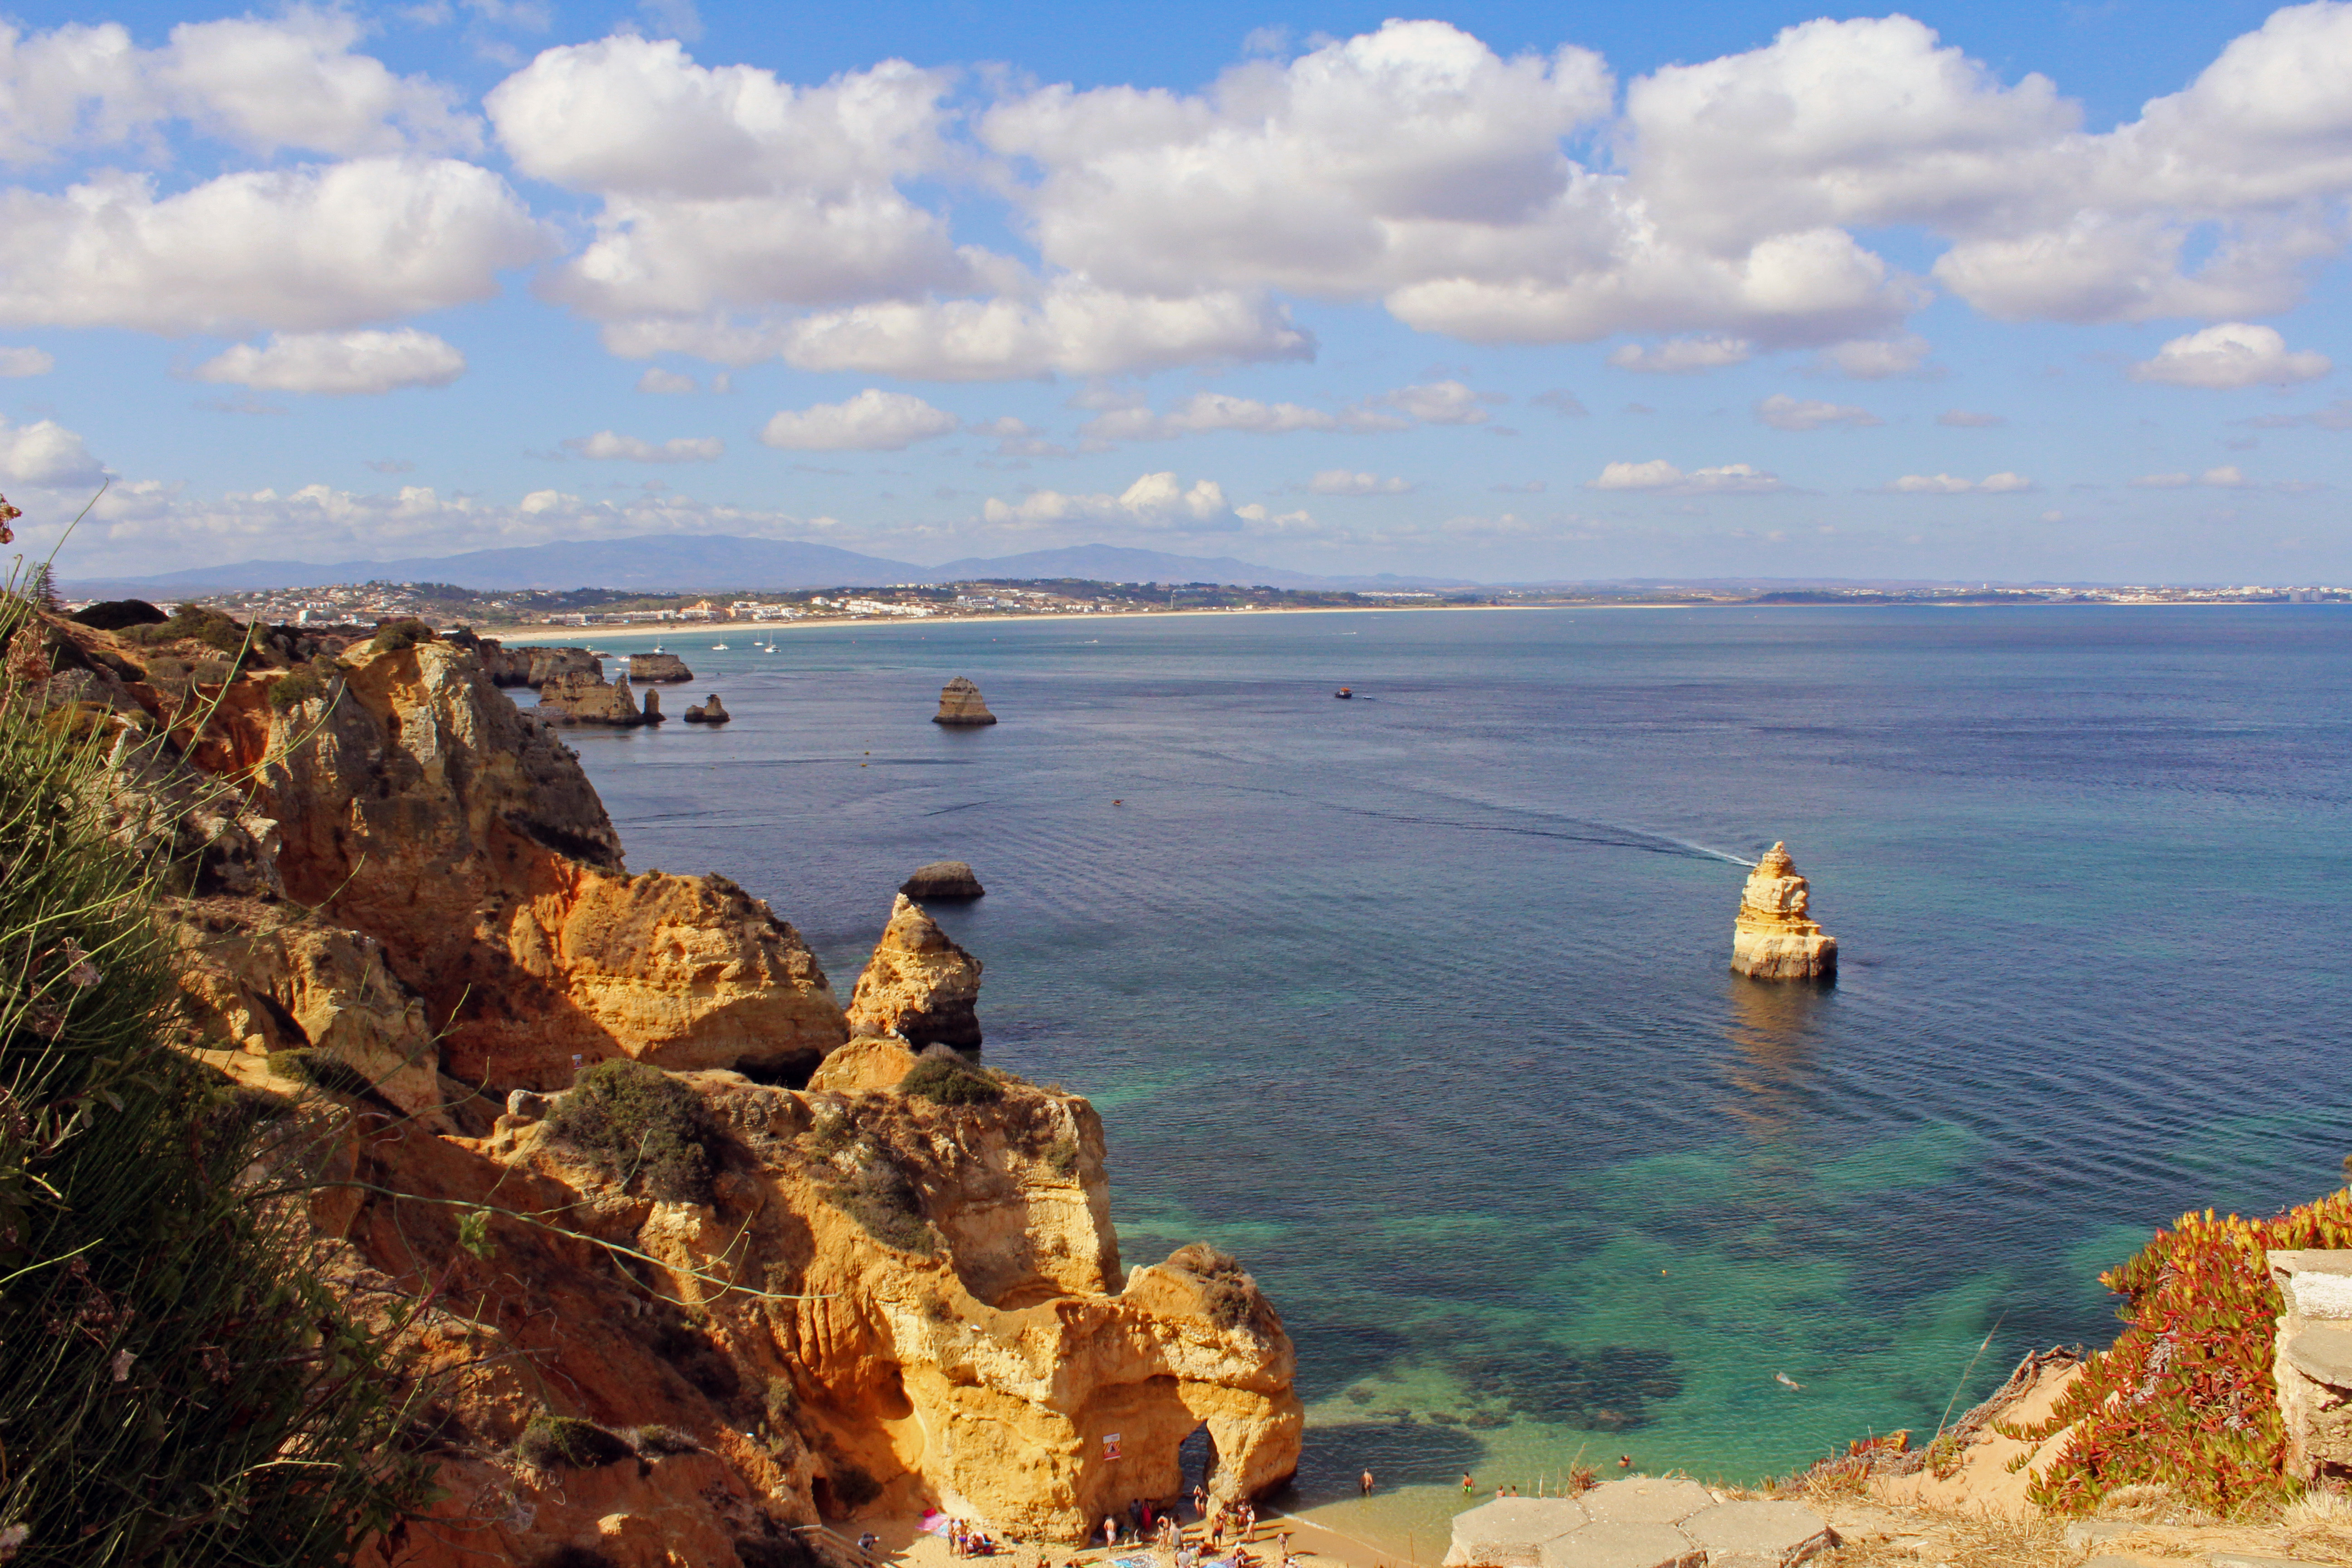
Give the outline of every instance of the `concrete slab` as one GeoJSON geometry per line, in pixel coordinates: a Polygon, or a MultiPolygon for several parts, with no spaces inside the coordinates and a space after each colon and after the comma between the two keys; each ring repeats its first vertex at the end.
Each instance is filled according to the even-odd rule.
{"type": "Polygon", "coordinates": [[[2352,1327],[2326,1321],[2304,1327],[2286,1341],[2286,1358],[2296,1369],[2315,1381],[2338,1388],[2352,1386],[2352,1327]]]}
{"type": "Polygon", "coordinates": [[[1537,1568],[1542,1544],[1588,1523],[1588,1516],[1573,1499],[1498,1499],[1454,1516],[1452,1525],[1452,1542],[1444,1561],[1447,1568],[1537,1568]]]}
{"type": "Polygon", "coordinates": [[[1640,1478],[1607,1482],[1588,1489],[1577,1499],[1593,1521],[1616,1523],[1675,1522],[1716,1504],[1716,1499],[1704,1485],[1691,1479],[1640,1478]]]}
{"type": "Polygon", "coordinates": [[[1540,1554],[1541,1568],[1706,1568],[1707,1560],[1702,1550],[1670,1522],[1595,1522],[1546,1542],[1540,1554]]]}
{"type": "Polygon", "coordinates": [[[1735,1501],[1714,1505],[1684,1520],[1679,1528],[1706,1552],[1708,1568],[1788,1568],[1836,1544],[1836,1538],[1819,1513],[1799,1503],[1769,1501],[1735,1501]]]}

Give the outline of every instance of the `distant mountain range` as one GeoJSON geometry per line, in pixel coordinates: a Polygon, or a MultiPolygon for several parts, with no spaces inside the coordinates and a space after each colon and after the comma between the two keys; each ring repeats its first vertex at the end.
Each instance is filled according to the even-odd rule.
{"type": "Polygon", "coordinates": [[[447,556],[320,563],[289,561],[248,561],[136,578],[64,578],[60,587],[78,596],[178,597],[201,593],[319,586],[374,581],[445,584],[484,591],[597,588],[667,592],[718,590],[762,591],[997,579],[1025,580],[1068,578],[1117,582],[1207,583],[1296,588],[1365,589],[1471,585],[1458,579],[1319,576],[1265,567],[1230,558],[1199,558],[1097,543],[992,558],[966,558],[930,568],[809,542],[717,535],[666,535],[485,550],[447,556]]]}

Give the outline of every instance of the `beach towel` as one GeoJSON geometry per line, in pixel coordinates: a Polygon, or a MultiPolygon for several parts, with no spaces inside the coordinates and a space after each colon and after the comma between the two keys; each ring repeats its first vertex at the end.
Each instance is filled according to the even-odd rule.
{"type": "Polygon", "coordinates": [[[1111,1559],[1108,1568],[1154,1568],[1153,1559],[1148,1555],[1133,1555],[1111,1559]]]}
{"type": "Polygon", "coordinates": [[[921,1517],[919,1527],[925,1532],[944,1536],[947,1532],[951,1522],[950,1517],[939,1510],[928,1510],[921,1517]]]}

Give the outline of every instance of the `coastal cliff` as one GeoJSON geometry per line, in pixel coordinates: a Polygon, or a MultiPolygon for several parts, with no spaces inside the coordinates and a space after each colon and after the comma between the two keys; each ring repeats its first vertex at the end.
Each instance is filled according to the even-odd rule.
{"type": "Polygon", "coordinates": [[[982,969],[981,962],[951,941],[919,904],[901,892],[896,899],[883,935],[855,986],[848,1014],[850,1027],[857,1035],[897,1034],[917,1046],[938,1044],[958,1047],[978,1047],[982,1038],[975,1010],[982,969]]]}
{"type": "MultiPolygon", "coordinates": [[[[271,1173],[314,1186],[309,1211],[332,1280],[354,1313],[387,1332],[415,1401],[415,1442],[443,1497],[370,1545],[362,1562],[424,1568],[593,1549],[618,1568],[685,1561],[736,1568],[807,1562],[803,1527],[870,1510],[941,1505],[1017,1532],[1074,1541],[1129,1500],[1179,1491],[1178,1445],[1204,1426],[1216,1449],[1219,1495],[1265,1492],[1297,1468],[1302,1416],[1281,1318],[1234,1260],[1202,1246],[1125,1273],[1109,1218],[1101,1124],[1085,1100],[887,1037],[857,1040],[822,969],[793,927],[725,878],[628,873],[611,820],[558,733],[509,700],[474,649],[409,623],[305,655],[234,653],[152,627],[143,641],[47,618],[8,649],[11,689],[36,690],[52,718],[106,734],[121,834],[175,850],[186,875],[158,912],[180,951],[184,1047],[267,1102],[292,1104],[317,1135],[271,1173]]],[[[902,897],[882,945],[903,968],[889,1022],[969,1019],[980,968],[902,897]]]]}

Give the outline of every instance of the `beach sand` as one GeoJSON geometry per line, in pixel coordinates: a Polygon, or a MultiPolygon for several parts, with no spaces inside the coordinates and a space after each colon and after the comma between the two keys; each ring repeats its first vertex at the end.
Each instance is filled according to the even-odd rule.
{"type": "MultiPolygon", "coordinates": [[[[873,1561],[898,1568],[952,1568],[961,1562],[982,1562],[1002,1568],[1037,1568],[1042,1560],[1049,1568],[1106,1568],[1115,1559],[1144,1559],[1154,1568],[1174,1568],[1173,1553],[1153,1547],[1128,1546],[1107,1552],[1098,1544],[1076,1550],[1065,1543],[1020,1541],[1000,1542],[1000,1551],[992,1558],[973,1560],[952,1557],[945,1539],[922,1531],[918,1517],[901,1515],[852,1520],[827,1527],[826,1531],[854,1561],[857,1536],[870,1530],[879,1540],[873,1561]]],[[[1445,1542],[1416,1542],[1410,1554],[1360,1538],[1334,1523],[1269,1510],[1264,1512],[1248,1550],[1266,1568],[1278,1568],[1281,1533],[1290,1532],[1292,1553],[1305,1568],[1409,1568],[1413,1562],[1433,1566],[1443,1557],[1445,1542]]],[[[1187,1523],[1186,1541],[1198,1542],[1200,1525],[1187,1523]]]]}

